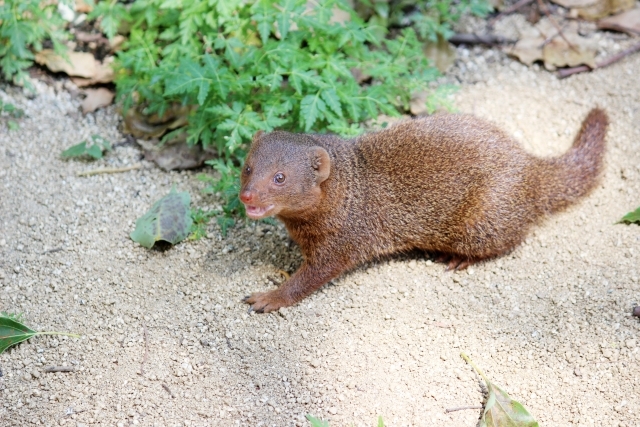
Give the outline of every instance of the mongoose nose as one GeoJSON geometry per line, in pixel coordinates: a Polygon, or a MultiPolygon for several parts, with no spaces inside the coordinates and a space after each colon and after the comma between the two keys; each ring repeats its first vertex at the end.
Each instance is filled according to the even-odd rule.
{"type": "Polygon", "coordinates": [[[254,193],[249,190],[242,190],[239,197],[241,201],[245,204],[249,204],[253,201],[254,197],[254,193]]]}

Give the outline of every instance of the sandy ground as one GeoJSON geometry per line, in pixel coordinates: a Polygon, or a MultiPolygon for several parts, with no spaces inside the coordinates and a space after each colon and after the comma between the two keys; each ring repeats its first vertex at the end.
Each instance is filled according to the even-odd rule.
{"type": "Polygon", "coordinates": [[[0,311],[24,312],[25,323],[37,329],[79,332],[83,338],[37,337],[0,355],[0,425],[207,426],[301,426],[305,413],[331,420],[331,426],[373,426],[380,414],[389,426],[476,426],[480,413],[479,409],[445,413],[446,408],[481,404],[484,396],[480,380],[458,355],[463,350],[494,380],[530,409],[543,426],[640,426],[640,322],[628,314],[640,300],[640,227],[614,224],[624,214],[640,204],[640,54],[611,67],[561,81],[546,72],[528,68],[491,51],[461,49],[454,74],[464,82],[454,101],[459,110],[489,118],[517,136],[531,151],[549,156],[566,150],[588,109],[598,104],[611,116],[605,176],[600,187],[579,205],[546,221],[512,254],[453,275],[419,254],[373,263],[341,277],[295,307],[266,315],[249,314],[239,299],[253,291],[273,288],[278,269],[293,271],[301,260],[297,248],[289,248],[283,228],[254,223],[240,224],[224,238],[213,224],[206,240],[182,243],[167,251],[144,250],[128,238],[136,219],[173,186],[190,191],[197,206],[214,207],[217,201],[203,194],[195,173],[165,173],[144,162],[145,169],[122,174],[77,177],[76,172],[104,166],[122,166],[139,162],[140,151],[125,143],[99,162],[61,161],[58,153],[94,133],[116,142],[123,140],[113,108],[83,117],[78,113],[79,103],[59,83],[39,86],[36,97],[26,97],[10,87],[0,91],[0,97],[26,109],[18,131],[1,130],[0,144],[0,311]],[[73,373],[44,373],[44,366],[75,366],[73,373]]]}

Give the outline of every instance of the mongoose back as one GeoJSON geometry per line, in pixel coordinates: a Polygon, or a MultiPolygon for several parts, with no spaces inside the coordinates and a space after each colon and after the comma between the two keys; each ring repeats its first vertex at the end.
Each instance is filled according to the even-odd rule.
{"type": "Polygon", "coordinates": [[[244,300],[257,312],[268,312],[294,304],[343,272],[369,260],[390,254],[418,249],[437,255],[452,268],[463,268],[472,263],[504,254],[522,242],[531,226],[547,215],[563,209],[589,193],[597,184],[602,169],[608,118],[604,111],[594,108],[586,118],[571,148],[560,157],[542,158],[528,153],[511,137],[491,123],[470,115],[442,114],[402,122],[387,129],[346,140],[334,135],[294,134],[281,131],[256,134],[242,171],[240,198],[249,217],[255,219],[274,216],[284,223],[292,239],[299,244],[305,261],[300,268],[276,290],[253,294],[244,300]]]}

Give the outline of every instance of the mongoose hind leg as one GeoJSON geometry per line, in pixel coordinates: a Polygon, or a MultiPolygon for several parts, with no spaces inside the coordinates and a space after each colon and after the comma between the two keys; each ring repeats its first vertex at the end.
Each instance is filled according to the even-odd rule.
{"type": "Polygon", "coordinates": [[[461,255],[444,253],[440,253],[434,257],[435,262],[447,264],[445,271],[458,271],[463,270],[472,265],[476,263],[481,261],[481,259],[462,256],[461,255]]]}

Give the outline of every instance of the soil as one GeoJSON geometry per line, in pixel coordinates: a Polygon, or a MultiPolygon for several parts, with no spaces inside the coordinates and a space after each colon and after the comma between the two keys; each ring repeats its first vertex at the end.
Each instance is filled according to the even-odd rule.
{"type": "MultiPolygon", "coordinates": [[[[459,355],[465,351],[489,377],[527,407],[543,426],[640,426],[640,321],[629,314],[640,301],[640,226],[615,223],[621,216],[640,205],[640,54],[607,68],[561,80],[537,66],[529,68],[492,49],[460,47],[450,80],[462,82],[453,102],[457,108],[492,120],[516,136],[528,149],[542,155],[560,154],[568,147],[588,110],[598,104],[611,115],[605,176],[599,188],[584,201],[538,226],[525,243],[508,255],[453,274],[418,253],[371,263],[341,277],[296,306],[268,315],[249,314],[241,298],[253,291],[272,289],[280,279],[279,270],[295,271],[301,256],[280,225],[250,222],[239,224],[224,237],[213,223],[205,240],[184,242],[165,250],[146,250],[128,239],[136,218],[173,187],[191,192],[194,205],[211,209],[220,202],[204,193],[196,172],[164,172],[141,160],[141,151],[119,132],[120,119],[113,107],[83,117],[67,82],[37,83],[36,95],[28,96],[10,86],[0,90],[0,98],[26,110],[19,129],[0,133],[0,311],[23,312],[24,322],[35,329],[81,333],[80,339],[57,336],[36,337],[0,354],[0,425],[141,426],[306,426],[305,413],[331,421],[332,426],[373,426],[381,415],[387,426],[476,426],[481,415],[479,408],[446,413],[445,409],[483,404],[484,384],[459,355]],[[113,152],[97,162],[60,160],[61,150],[97,133],[117,144],[113,152]],[[142,162],[143,170],[79,177],[76,172],[102,167],[126,166],[142,162]],[[47,366],[72,366],[74,372],[45,373],[47,366]]],[[[612,54],[634,41],[603,36],[599,40],[603,53],[612,54]]],[[[507,36],[515,18],[499,25],[507,36]]]]}

